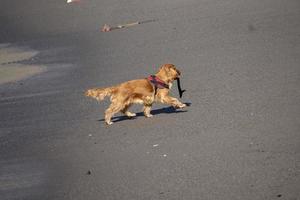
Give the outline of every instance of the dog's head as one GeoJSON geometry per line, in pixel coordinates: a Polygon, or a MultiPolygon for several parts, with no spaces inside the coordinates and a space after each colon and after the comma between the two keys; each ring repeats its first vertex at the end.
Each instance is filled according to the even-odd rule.
{"type": "Polygon", "coordinates": [[[92,89],[88,89],[85,93],[85,97],[86,96],[90,97],[95,96],[95,95],[92,89]]]}
{"type": "Polygon", "coordinates": [[[170,64],[165,64],[161,66],[158,73],[159,74],[168,80],[168,82],[171,82],[175,80],[180,77],[181,73],[175,66],[176,65],[170,64]]]}
{"type": "Polygon", "coordinates": [[[100,93],[99,95],[99,90],[96,88],[92,88],[94,89],[89,89],[85,92],[85,96],[94,98],[98,100],[100,100],[102,99],[99,99],[100,93]]]}

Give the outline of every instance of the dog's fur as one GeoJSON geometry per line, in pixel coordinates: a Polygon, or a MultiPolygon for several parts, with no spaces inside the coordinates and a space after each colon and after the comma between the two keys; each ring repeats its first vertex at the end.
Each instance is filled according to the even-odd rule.
{"type": "Polygon", "coordinates": [[[155,87],[146,79],[140,79],[128,81],[115,86],[110,87],[106,88],[96,88],[90,89],[85,92],[85,95],[96,99],[99,101],[103,100],[107,96],[111,96],[111,104],[105,112],[105,121],[108,125],[112,124],[111,119],[114,114],[120,111],[129,117],[133,117],[137,115],[128,111],[128,109],[132,104],[136,103],[144,105],[143,110],[145,117],[153,117],[150,113],[152,105],[155,101],[163,103],[169,104],[176,108],[182,108],[186,107],[186,104],[182,103],[177,99],[173,97],[169,96],[169,90],[171,89],[172,83],[175,80],[181,75],[180,71],[172,64],[163,64],[155,75],[169,85],[169,89],[165,88],[161,89],[157,88],[157,91],[155,95],[155,87]]]}

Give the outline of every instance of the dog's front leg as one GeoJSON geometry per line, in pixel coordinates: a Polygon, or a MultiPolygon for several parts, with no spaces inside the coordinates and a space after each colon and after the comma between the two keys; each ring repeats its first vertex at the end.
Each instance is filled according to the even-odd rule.
{"type": "Polygon", "coordinates": [[[172,97],[168,95],[168,91],[163,92],[163,91],[159,93],[158,92],[157,98],[158,96],[158,101],[161,101],[159,102],[171,105],[176,108],[183,108],[187,106],[187,105],[181,102],[176,98],[172,97]]]}
{"type": "Polygon", "coordinates": [[[161,100],[162,103],[169,104],[176,108],[183,108],[187,106],[187,105],[181,102],[177,99],[173,97],[169,96],[164,96],[161,100]]]}

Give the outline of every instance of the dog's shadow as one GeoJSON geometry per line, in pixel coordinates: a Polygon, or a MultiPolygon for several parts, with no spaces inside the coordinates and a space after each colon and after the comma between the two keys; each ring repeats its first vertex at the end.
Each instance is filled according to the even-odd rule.
{"type": "MultiPolygon", "coordinates": [[[[179,113],[184,113],[188,111],[186,110],[180,110],[173,108],[175,107],[169,106],[171,107],[166,107],[158,109],[152,110],[151,109],[151,114],[154,115],[162,114],[162,113],[166,114],[179,113]]],[[[144,116],[144,114],[143,112],[139,112],[138,114],[137,112],[135,117],[120,116],[114,117],[112,118],[112,122],[118,122],[126,120],[130,120],[134,119],[138,117],[144,116]]],[[[184,103],[188,106],[189,106],[192,104],[190,103],[184,103]]],[[[105,119],[101,119],[97,121],[105,121],[105,119]]]]}

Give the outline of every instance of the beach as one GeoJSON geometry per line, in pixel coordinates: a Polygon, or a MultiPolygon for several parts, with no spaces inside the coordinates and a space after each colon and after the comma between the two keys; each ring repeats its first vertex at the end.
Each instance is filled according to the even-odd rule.
{"type": "Polygon", "coordinates": [[[28,61],[35,58],[34,57],[38,54],[38,51],[33,50],[27,47],[20,47],[7,43],[5,44],[0,44],[0,84],[19,81],[20,80],[25,79],[40,73],[44,72],[47,68],[44,66],[26,64],[24,61],[28,61]]]}

